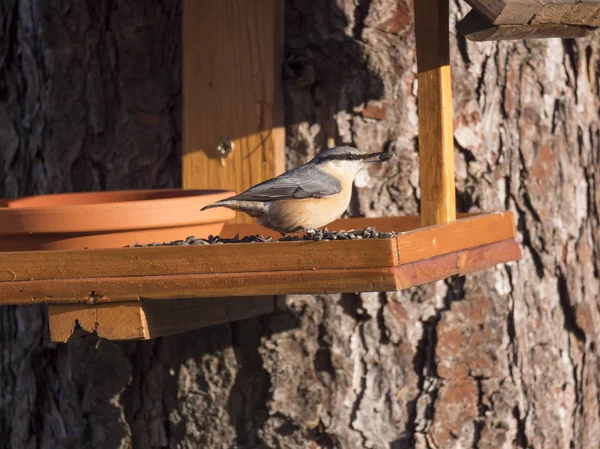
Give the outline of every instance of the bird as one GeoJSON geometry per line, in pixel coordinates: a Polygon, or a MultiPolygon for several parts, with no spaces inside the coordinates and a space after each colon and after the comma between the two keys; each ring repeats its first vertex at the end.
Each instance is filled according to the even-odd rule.
{"type": "Polygon", "coordinates": [[[363,153],[356,148],[349,146],[338,146],[323,151],[305,164],[256,185],[239,194],[205,206],[200,211],[218,207],[223,207],[242,212],[256,219],[257,224],[276,231],[285,236],[289,233],[310,232],[327,225],[342,216],[350,203],[354,179],[361,170],[373,164],[389,160],[393,154],[387,152],[363,153]]]}

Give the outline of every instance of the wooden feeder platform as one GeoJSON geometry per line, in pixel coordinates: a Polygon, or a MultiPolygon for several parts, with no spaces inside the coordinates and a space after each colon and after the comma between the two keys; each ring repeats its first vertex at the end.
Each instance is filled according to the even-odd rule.
{"type": "MultiPolygon", "coordinates": [[[[419,228],[419,217],[404,217],[339,220],[331,226],[332,230],[374,227],[381,231],[399,232],[395,237],[357,240],[301,241],[254,243],[232,243],[217,245],[146,247],[114,249],[37,251],[0,253],[0,304],[48,303],[51,335],[53,341],[65,341],[82,329],[110,339],[146,339],[212,324],[226,322],[275,311],[278,295],[353,292],[381,292],[396,291],[457,275],[462,275],[519,259],[521,255],[515,236],[514,215],[508,212],[494,214],[464,215],[452,223],[419,228]]],[[[229,228],[228,234],[245,229],[269,235],[269,231],[253,225],[239,225],[229,228]]]]}

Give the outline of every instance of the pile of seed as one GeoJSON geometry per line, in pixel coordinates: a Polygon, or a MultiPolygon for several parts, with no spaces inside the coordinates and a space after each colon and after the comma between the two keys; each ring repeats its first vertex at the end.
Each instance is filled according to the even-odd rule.
{"type": "MultiPolygon", "coordinates": [[[[380,232],[370,226],[361,230],[343,231],[330,231],[326,228],[323,230],[317,230],[308,232],[303,236],[287,236],[276,240],[281,242],[290,241],[298,241],[302,240],[307,241],[350,240],[355,240],[381,238],[389,238],[394,237],[398,233],[390,232],[380,232]]],[[[190,236],[183,240],[177,240],[170,242],[142,244],[136,243],[128,247],[146,247],[169,246],[190,246],[216,244],[237,243],[254,243],[273,242],[273,237],[264,237],[260,235],[247,236],[240,238],[239,234],[232,238],[225,238],[211,235],[206,239],[190,236]]]]}

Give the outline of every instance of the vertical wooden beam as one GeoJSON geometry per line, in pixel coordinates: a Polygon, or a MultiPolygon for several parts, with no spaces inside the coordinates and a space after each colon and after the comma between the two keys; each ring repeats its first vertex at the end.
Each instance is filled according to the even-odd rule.
{"type": "MultiPolygon", "coordinates": [[[[282,92],[280,84],[281,63],[283,54],[283,2],[279,0],[184,0],[182,8],[183,86],[183,187],[192,189],[229,189],[239,192],[283,172],[285,167],[285,143],[282,92]],[[232,143],[232,153],[223,157],[221,150],[227,151],[232,143]]],[[[251,218],[239,213],[235,222],[250,222],[251,218]]]]}
{"type": "Polygon", "coordinates": [[[421,225],[426,226],[454,221],[456,217],[453,129],[451,77],[449,50],[449,0],[415,0],[415,25],[418,73],[418,106],[421,202],[420,207],[421,225]]]}

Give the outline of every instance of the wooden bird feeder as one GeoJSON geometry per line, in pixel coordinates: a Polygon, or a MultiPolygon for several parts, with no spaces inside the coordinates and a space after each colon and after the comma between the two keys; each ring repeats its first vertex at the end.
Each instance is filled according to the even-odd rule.
{"type": "MultiPolygon", "coordinates": [[[[136,248],[60,251],[32,251],[0,253],[0,304],[48,303],[51,340],[62,342],[80,333],[93,332],[108,340],[146,339],[271,312],[279,308],[280,295],[378,291],[395,291],[457,275],[463,275],[521,258],[513,213],[463,214],[456,217],[448,0],[419,0],[415,5],[418,72],[421,216],[338,220],[328,227],[333,230],[369,227],[400,233],[392,238],[342,241],[256,243],[174,247],[136,248]]],[[[185,189],[222,189],[240,191],[283,172],[285,144],[282,98],[279,79],[283,42],[283,2],[276,0],[253,2],[244,0],[205,2],[183,0],[183,181],[185,189]]],[[[488,6],[483,17],[495,27],[505,26],[499,20],[522,7],[533,12],[527,24],[543,10],[529,5],[545,3],[520,0],[517,6],[505,1],[472,2],[474,7],[488,6]]],[[[223,236],[261,234],[268,236],[274,233],[250,223],[246,217],[240,215],[224,229],[223,236]]]]}

